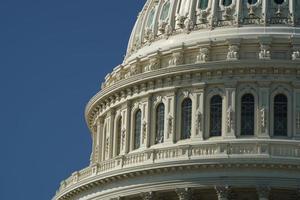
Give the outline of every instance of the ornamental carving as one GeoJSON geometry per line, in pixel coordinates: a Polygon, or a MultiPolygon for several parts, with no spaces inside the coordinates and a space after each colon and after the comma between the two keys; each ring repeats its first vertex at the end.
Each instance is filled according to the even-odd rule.
{"type": "Polygon", "coordinates": [[[189,188],[182,188],[180,189],[176,189],[176,192],[179,198],[179,200],[190,200],[192,196],[192,190],[189,188]]]}
{"type": "Polygon", "coordinates": [[[299,132],[300,130],[300,111],[298,111],[296,115],[296,127],[299,132]]]}
{"type": "Polygon", "coordinates": [[[215,186],[215,189],[219,199],[229,199],[230,197],[231,191],[231,187],[229,186],[215,186]]]}
{"type": "Polygon", "coordinates": [[[125,146],[126,136],[126,130],[124,127],[121,132],[121,146],[122,150],[123,150],[125,146]]]}
{"type": "Polygon", "coordinates": [[[269,23],[272,24],[293,24],[292,16],[290,13],[289,7],[289,3],[287,1],[283,1],[283,3],[281,4],[277,4],[273,1],[271,2],[270,15],[269,13],[270,18],[268,20],[269,23]]]}
{"type": "Polygon", "coordinates": [[[186,90],[187,91],[183,91],[182,94],[184,98],[186,98],[190,97],[191,93],[190,91],[186,90]]]}
{"type": "Polygon", "coordinates": [[[172,134],[173,132],[173,123],[174,119],[172,115],[169,115],[168,118],[168,137],[169,139],[172,134]]]}
{"type": "Polygon", "coordinates": [[[239,46],[237,45],[230,45],[228,49],[227,58],[227,60],[238,60],[239,58],[239,46]]]}
{"type": "Polygon", "coordinates": [[[226,123],[227,121],[226,125],[227,123],[227,131],[230,132],[233,128],[234,130],[234,120],[235,122],[234,117],[235,113],[232,108],[232,106],[230,106],[227,110],[226,114],[227,113],[226,123]]]}
{"type": "Polygon", "coordinates": [[[196,116],[196,126],[197,130],[196,133],[198,136],[199,132],[203,131],[202,130],[202,126],[203,128],[202,124],[202,120],[203,116],[202,118],[203,115],[201,111],[199,110],[198,109],[196,116]]]}
{"type": "Polygon", "coordinates": [[[262,2],[263,1],[259,0],[256,3],[252,4],[246,3],[244,6],[244,13],[247,13],[244,17],[242,21],[244,25],[251,24],[260,24],[264,23],[264,20],[262,14],[262,2]]]}
{"type": "Polygon", "coordinates": [[[188,33],[192,30],[194,29],[194,25],[193,21],[189,18],[186,18],[184,22],[184,30],[188,33]]]}
{"type": "Polygon", "coordinates": [[[159,95],[155,97],[154,103],[155,105],[161,103],[163,101],[163,97],[159,95]]]}
{"type": "Polygon", "coordinates": [[[145,40],[149,43],[152,42],[155,38],[155,36],[152,29],[151,28],[147,28],[145,31],[145,38],[144,36],[145,40]]]}
{"type": "Polygon", "coordinates": [[[153,192],[145,192],[147,193],[143,193],[141,194],[142,200],[154,200],[155,196],[155,193],[153,192]]]}
{"type": "Polygon", "coordinates": [[[267,122],[266,124],[267,118],[266,108],[264,106],[260,111],[260,120],[261,130],[264,134],[266,132],[266,128],[267,122]]]}
{"type": "Polygon", "coordinates": [[[196,63],[204,63],[208,61],[209,59],[209,48],[200,48],[199,50],[199,54],[198,54],[196,59],[196,63]]]}
{"type": "Polygon", "coordinates": [[[105,158],[108,158],[110,146],[109,143],[110,139],[111,138],[107,137],[105,143],[105,158]]]}
{"type": "Polygon", "coordinates": [[[270,188],[266,186],[260,186],[262,187],[257,187],[257,192],[260,199],[268,199],[269,197],[270,192],[270,188]]]}
{"type": "Polygon", "coordinates": [[[164,34],[166,31],[166,27],[168,24],[168,22],[166,21],[160,20],[158,26],[158,31],[162,34],[164,34]]]}
{"type": "Polygon", "coordinates": [[[292,55],[292,60],[300,60],[300,51],[298,50],[297,50],[293,52],[292,55]]]}
{"type": "Polygon", "coordinates": [[[154,57],[154,58],[149,59],[149,64],[145,66],[145,72],[152,71],[160,68],[160,59],[158,57],[154,57]]]}
{"type": "Polygon", "coordinates": [[[265,60],[269,60],[271,59],[270,46],[270,45],[265,44],[261,44],[260,49],[259,55],[259,59],[265,60]]]}
{"type": "Polygon", "coordinates": [[[172,55],[171,59],[169,61],[169,66],[177,66],[183,64],[183,53],[181,52],[174,52],[172,55]]]}
{"type": "Polygon", "coordinates": [[[140,73],[140,70],[139,61],[138,61],[130,67],[130,76],[132,76],[136,75],[140,73]]]}
{"type": "Polygon", "coordinates": [[[199,10],[197,13],[198,18],[196,19],[198,19],[198,23],[201,24],[207,23],[208,12],[205,10],[199,10]]]}
{"type": "Polygon", "coordinates": [[[147,132],[147,123],[148,122],[144,121],[142,127],[142,139],[143,143],[145,143],[147,132]]]}
{"type": "Polygon", "coordinates": [[[187,19],[187,16],[183,16],[179,14],[176,16],[176,26],[179,28],[183,29],[185,24],[185,20],[187,19]]]}

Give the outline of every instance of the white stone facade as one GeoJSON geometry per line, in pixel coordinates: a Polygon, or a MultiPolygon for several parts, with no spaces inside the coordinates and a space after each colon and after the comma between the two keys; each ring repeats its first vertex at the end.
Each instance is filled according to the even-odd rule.
{"type": "Polygon", "coordinates": [[[300,3],[296,0],[207,0],[148,0],[137,21],[130,39],[126,58],[123,63],[106,76],[101,91],[92,98],[85,109],[86,120],[92,134],[93,144],[90,166],[74,174],[63,182],[54,200],[70,199],[99,200],[121,199],[125,200],[146,199],[172,199],[235,200],[270,200],[300,199],[300,26],[300,3]]]}

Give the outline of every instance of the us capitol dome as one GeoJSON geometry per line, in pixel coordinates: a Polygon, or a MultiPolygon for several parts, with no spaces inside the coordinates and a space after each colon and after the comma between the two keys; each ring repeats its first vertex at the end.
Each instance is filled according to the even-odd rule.
{"type": "Polygon", "coordinates": [[[300,0],[148,0],[139,15],[131,35],[126,56],[122,64],[114,68],[112,72],[106,76],[101,89],[87,104],[85,112],[86,121],[91,133],[93,144],[90,164],[87,168],[73,173],[70,177],[63,181],[53,200],[221,200],[300,200],[300,0]]]}

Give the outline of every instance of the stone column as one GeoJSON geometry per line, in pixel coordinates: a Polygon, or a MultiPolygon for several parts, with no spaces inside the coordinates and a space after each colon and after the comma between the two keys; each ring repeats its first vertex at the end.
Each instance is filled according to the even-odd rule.
{"type": "Polygon", "coordinates": [[[101,150],[102,142],[101,135],[103,127],[103,121],[99,116],[95,121],[93,133],[93,151],[91,161],[91,163],[99,163],[101,160],[101,150]]]}
{"type": "Polygon", "coordinates": [[[164,139],[164,143],[170,143],[175,142],[175,122],[176,104],[176,93],[175,91],[170,93],[167,96],[166,110],[165,123],[165,130],[164,139]]]}
{"type": "Polygon", "coordinates": [[[230,194],[231,190],[230,186],[215,186],[215,188],[218,198],[218,200],[229,200],[230,198],[230,194]]]}
{"type": "Polygon", "coordinates": [[[262,14],[263,18],[262,21],[263,19],[263,24],[266,24],[267,23],[268,13],[268,5],[269,1],[267,0],[263,1],[262,2],[262,14]]]}
{"type": "Polygon", "coordinates": [[[269,97],[270,95],[269,82],[263,82],[265,83],[261,83],[259,91],[259,112],[258,110],[259,115],[258,120],[259,120],[258,127],[259,132],[258,135],[259,138],[269,138],[270,136],[270,113],[270,106],[269,97]]]}
{"type": "Polygon", "coordinates": [[[114,143],[113,141],[115,140],[114,135],[114,127],[115,115],[115,111],[113,110],[110,111],[108,115],[109,115],[109,124],[108,135],[109,133],[108,139],[107,137],[109,143],[108,150],[108,157],[109,159],[113,157],[113,150],[114,146],[113,148],[114,143]]]}
{"type": "Polygon", "coordinates": [[[142,193],[140,196],[142,197],[142,200],[154,200],[155,198],[155,193],[153,192],[145,192],[146,193],[142,193]]]}
{"type": "Polygon", "coordinates": [[[192,133],[191,137],[192,139],[196,139],[203,140],[204,138],[204,104],[204,89],[201,89],[194,91],[194,97],[193,101],[197,103],[195,103],[193,104],[192,115],[193,115],[192,119],[194,119],[192,122],[192,133]]]}
{"type": "Polygon", "coordinates": [[[141,133],[140,148],[146,148],[147,146],[147,144],[150,138],[149,137],[149,122],[151,122],[147,119],[149,119],[149,101],[151,101],[149,97],[148,97],[144,99],[143,99],[140,107],[142,114],[141,121],[141,133]]]}
{"type": "MultiPolygon", "coordinates": [[[[145,120],[144,120],[146,124],[146,127],[143,127],[144,130],[144,128],[147,129],[143,131],[147,132],[145,134],[145,147],[148,148],[151,146],[151,129],[150,125],[152,124],[151,119],[151,114],[154,114],[150,111],[152,111],[152,106],[153,104],[152,99],[152,95],[149,95],[147,101],[147,105],[145,109],[145,120]]],[[[154,134],[153,132],[152,134],[154,134]]]]}
{"type": "Polygon", "coordinates": [[[235,104],[236,96],[236,85],[235,83],[231,83],[233,84],[225,85],[226,104],[225,107],[225,123],[223,123],[224,126],[223,130],[225,130],[225,134],[224,131],[222,136],[229,139],[236,138],[235,132],[236,118],[236,102],[235,104]]]}
{"type": "Polygon", "coordinates": [[[124,129],[122,131],[121,141],[122,147],[121,154],[125,154],[129,152],[130,150],[130,131],[131,117],[131,103],[128,101],[124,106],[123,117],[124,115],[124,120],[125,124],[124,125],[124,129]]]}
{"type": "Polygon", "coordinates": [[[257,188],[257,192],[259,200],[269,200],[270,190],[270,188],[266,186],[262,186],[264,187],[259,187],[257,188]]]}
{"type": "Polygon", "coordinates": [[[293,130],[292,132],[294,133],[293,137],[299,139],[300,137],[300,83],[299,86],[295,86],[298,88],[294,89],[294,103],[293,107],[292,112],[294,112],[293,116],[294,120],[293,125],[293,130]]]}
{"type": "Polygon", "coordinates": [[[179,200],[191,200],[192,198],[192,192],[190,188],[179,188],[181,189],[176,189],[176,192],[179,198],[179,200]]]}
{"type": "Polygon", "coordinates": [[[216,25],[218,18],[218,9],[217,11],[219,4],[218,6],[218,1],[212,1],[211,15],[212,15],[210,22],[209,22],[211,27],[214,27],[216,25]]]}

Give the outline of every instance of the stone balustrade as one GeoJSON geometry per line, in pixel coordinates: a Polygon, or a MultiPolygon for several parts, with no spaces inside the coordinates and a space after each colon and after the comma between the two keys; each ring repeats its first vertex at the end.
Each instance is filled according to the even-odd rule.
{"type": "Polygon", "coordinates": [[[274,164],[278,163],[281,159],[286,161],[281,163],[282,165],[287,164],[297,164],[300,169],[300,146],[298,141],[278,140],[240,140],[238,141],[220,141],[212,143],[211,142],[207,142],[191,145],[183,145],[179,146],[175,145],[171,147],[155,149],[148,149],[143,151],[135,152],[96,164],[88,167],[78,172],[73,173],[71,177],[62,182],[59,191],[61,194],[69,190],[69,188],[73,188],[82,181],[87,180],[96,176],[104,176],[108,171],[112,175],[122,169],[128,169],[142,167],[138,169],[149,168],[155,165],[160,164],[159,166],[163,168],[165,163],[173,165],[171,166],[176,166],[175,162],[179,160],[188,160],[185,163],[201,164],[201,160],[210,161],[214,161],[218,159],[228,159],[229,164],[232,159],[239,159],[243,158],[243,161],[239,160],[239,162],[251,162],[252,158],[256,158],[256,162],[259,162],[259,158],[263,159],[264,163],[274,162],[274,164]]]}

